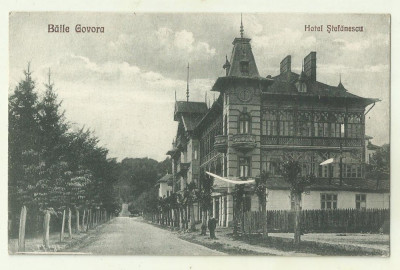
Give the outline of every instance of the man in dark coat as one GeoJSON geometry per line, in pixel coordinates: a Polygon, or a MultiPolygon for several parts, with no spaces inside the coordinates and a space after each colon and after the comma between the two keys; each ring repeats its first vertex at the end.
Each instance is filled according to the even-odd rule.
{"type": "Polygon", "coordinates": [[[209,219],[208,224],[208,228],[210,232],[210,238],[212,239],[216,239],[215,232],[217,221],[214,217],[213,217],[209,219]]]}

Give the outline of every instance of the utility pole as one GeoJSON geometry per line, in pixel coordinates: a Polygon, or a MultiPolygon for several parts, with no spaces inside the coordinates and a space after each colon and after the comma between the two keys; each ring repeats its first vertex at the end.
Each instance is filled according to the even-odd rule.
{"type": "Polygon", "coordinates": [[[340,157],[339,161],[340,171],[340,186],[342,186],[343,178],[342,169],[343,171],[342,160],[342,139],[340,139],[340,157]]]}

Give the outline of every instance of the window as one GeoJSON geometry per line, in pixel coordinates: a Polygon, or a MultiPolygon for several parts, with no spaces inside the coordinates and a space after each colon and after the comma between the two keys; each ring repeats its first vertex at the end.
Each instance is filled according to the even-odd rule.
{"type": "Polygon", "coordinates": [[[347,126],[346,124],[347,130],[347,137],[352,138],[361,138],[362,136],[362,132],[363,126],[361,122],[362,122],[362,116],[358,114],[349,114],[347,120],[347,126]]]}
{"type": "Polygon", "coordinates": [[[297,82],[296,85],[298,92],[307,92],[307,87],[306,83],[302,82],[297,82]]]}
{"type": "Polygon", "coordinates": [[[350,178],[358,178],[362,177],[362,168],[361,164],[354,164],[344,163],[342,168],[343,172],[343,177],[350,178]]]}
{"type": "Polygon", "coordinates": [[[324,165],[320,166],[322,165],[318,166],[320,167],[319,176],[325,178],[333,177],[333,168],[332,164],[326,164],[328,165],[324,165]]]}
{"type": "Polygon", "coordinates": [[[280,121],[279,134],[282,136],[293,136],[294,134],[294,129],[293,112],[291,111],[282,111],[280,115],[280,121]]]}
{"type": "Polygon", "coordinates": [[[321,209],[337,209],[337,194],[321,194],[321,209]]]}
{"type": "Polygon", "coordinates": [[[228,135],[228,124],[227,115],[225,115],[224,118],[224,130],[223,134],[226,135],[228,135]]]}
{"type": "Polygon", "coordinates": [[[366,194],[356,194],[356,209],[362,209],[362,210],[366,209],[366,194]]]}
{"type": "Polygon", "coordinates": [[[242,113],[239,117],[239,133],[242,134],[247,134],[251,131],[249,131],[250,127],[250,115],[247,113],[242,113]]]}
{"type": "Polygon", "coordinates": [[[276,176],[281,174],[280,168],[281,162],[281,158],[277,156],[267,156],[266,159],[266,171],[271,175],[276,176]]]}
{"type": "Polygon", "coordinates": [[[244,178],[249,177],[250,175],[250,158],[244,157],[240,157],[239,160],[239,177],[244,178]]]}
{"type": "Polygon", "coordinates": [[[197,160],[198,155],[197,154],[197,150],[195,150],[194,153],[194,159],[197,160]]]}
{"type": "Polygon", "coordinates": [[[240,72],[244,75],[248,75],[249,73],[249,62],[247,61],[241,61],[240,64],[240,72]]]}
{"type": "Polygon", "coordinates": [[[264,121],[262,127],[262,134],[265,135],[272,136],[276,136],[278,133],[277,128],[278,124],[277,117],[277,112],[275,111],[265,111],[263,115],[264,119],[264,121]]]}
{"type": "Polygon", "coordinates": [[[323,112],[319,112],[314,114],[314,136],[317,137],[328,137],[329,135],[329,128],[328,117],[328,113],[323,112]]]}
{"type": "Polygon", "coordinates": [[[307,137],[311,137],[312,135],[312,116],[310,112],[303,111],[299,111],[297,114],[297,126],[298,124],[297,135],[300,136],[307,137]]]}

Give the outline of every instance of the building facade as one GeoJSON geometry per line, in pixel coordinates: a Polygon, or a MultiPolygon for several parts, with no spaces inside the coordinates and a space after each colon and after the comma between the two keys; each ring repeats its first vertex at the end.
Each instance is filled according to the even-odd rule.
{"type": "MultiPolygon", "coordinates": [[[[291,55],[286,56],[281,62],[278,76],[260,76],[249,38],[243,37],[243,30],[241,26],[241,36],[234,39],[231,58],[223,66],[226,75],[217,79],[211,91],[219,92],[218,98],[209,109],[205,103],[182,101],[177,101],[175,105],[174,121],[178,121],[177,134],[172,148],[168,153],[173,159],[174,192],[178,192],[191,182],[199,187],[201,176],[207,171],[231,179],[244,179],[257,177],[264,171],[268,173],[267,190],[267,210],[290,209],[293,205],[288,185],[281,176],[280,165],[289,157],[301,162],[302,174],[314,174],[318,180],[302,198],[302,209],[364,208],[389,208],[389,184],[365,179],[366,146],[365,129],[365,119],[366,107],[378,101],[377,99],[359,97],[349,92],[341,82],[335,87],[317,81],[317,52],[310,52],[304,59],[302,71],[299,75],[291,70],[291,55]],[[323,166],[319,164],[332,157],[335,162],[323,166]]],[[[234,185],[220,180],[215,180],[213,198],[213,214],[219,221],[219,226],[230,226],[233,221],[234,202],[233,197],[234,185]]],[[[258,211],[260,207],[252,186],[246,186],[245,211],[258,211]]],[[[200,218],[201,213],[196,205],[196,218],[200,218]]]]}

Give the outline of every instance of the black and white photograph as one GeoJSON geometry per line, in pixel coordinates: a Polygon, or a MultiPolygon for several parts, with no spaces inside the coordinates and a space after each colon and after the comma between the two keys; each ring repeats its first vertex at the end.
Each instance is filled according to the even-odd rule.
{"type": "Polygon", "coordinates": [[[391,15],[358,13],[186,12],[131,12],[11,11],[9,15],[8,138],[8,251],[11,256],[48,254],[186,256],[287,256],[291,257],[342,256],[391,257],[390,218],[391,203],[390,158],[391,15]]]}

